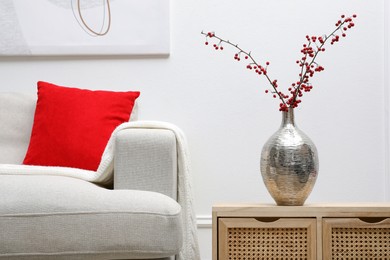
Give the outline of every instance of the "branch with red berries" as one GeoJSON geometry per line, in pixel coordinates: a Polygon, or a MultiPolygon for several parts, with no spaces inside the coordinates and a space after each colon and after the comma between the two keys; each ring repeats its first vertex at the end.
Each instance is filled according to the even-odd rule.
{"type": "Polygon", "coordinates": [[[269,60],[262,65],[254,59],[250,51],[246,51],[237,45],[218,36],[213,32],[204,33],[202,30],[201,34],[205,35],[206,39],[205,45],[209,45],[209,41],[214,41],[212,47],[216,50],[224,50],[224,45],[231,46],[237,50],[234,55],[234,59],[239,62],[243,56],[246,61],[247,59],[246,68],[249,70],[253,71],[257,74],[265,77],[272,87],[270,90],[266,89],[264,93],[268,93],[272,94],[273,98],[279,98],[280,102],[279,109],[281,111],[288,111],[289,108],[296,108],[301,102],[301,98],[305,92],[310,92],[313,88],[313,86],[309,79],[317,72],[321,72],[325,69],[315,61],[320,52],[325,52],[325,45],[330,39],[330,44],[332,45],[340,41],[340,37],[347,37],[347,31],[351,29],[355,26],[353,19],[357,17],[355,14],[350,17],[346,17],[345,15],[341,15],[341,19],[336,22],[335,27],[336,27],[330,34],[321,36],[306,36],[307,43],[303,44],[303,48],[301,49],[302,57],[295,62],[300,68],[299,79],[288,88],[288,94],[283,93],[282,91],[278,90],[278,83],[276,78],[272,80],[268,73],[269,60]]]}

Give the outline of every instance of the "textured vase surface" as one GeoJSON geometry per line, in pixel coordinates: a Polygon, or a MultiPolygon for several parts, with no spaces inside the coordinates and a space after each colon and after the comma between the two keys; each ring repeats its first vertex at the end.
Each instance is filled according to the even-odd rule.
{"type": "Polygon", "coordinates": [[[311,192],[315,183],[318,173],[319,166],[317,149],[314,144],[307,135],[302,132],[295,124],[294,117],[294,111],[291,107],[288,112],[282,112],[282,123],[278,131],[271,136],[262,149],[260,165],[263,180],[269,192],[278,205],[283,206],[302,206],[311,192]]]}

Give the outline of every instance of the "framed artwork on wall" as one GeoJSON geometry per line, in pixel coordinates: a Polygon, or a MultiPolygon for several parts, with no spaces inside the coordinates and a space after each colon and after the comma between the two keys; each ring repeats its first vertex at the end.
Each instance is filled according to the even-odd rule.
{"type": "Polygon", "coordinates": [[[169,55],[170,47],[169,12],[169,0],[32,0],[0,0],[0,56],[24,56],[35,55],[39,56],[54,55],[169,55]]]}

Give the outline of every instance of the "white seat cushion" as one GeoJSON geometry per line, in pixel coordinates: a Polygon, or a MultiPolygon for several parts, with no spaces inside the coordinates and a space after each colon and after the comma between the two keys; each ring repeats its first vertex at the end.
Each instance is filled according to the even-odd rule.
{"type": "Polygon", "coordinates": [[[182,245],[182,238],[181,207],[177,202],[165,195],[153,192],[130,190],[110,190],[99,187],[94,184],[75,178],[58,176],[26,175],[0,175],[0,258],[23,257],[30,259],[35,257],[40,259],[45,256],[49,258],[78,259],[83,256],[83,259],[160,258],[178,254],[182,245]]]}

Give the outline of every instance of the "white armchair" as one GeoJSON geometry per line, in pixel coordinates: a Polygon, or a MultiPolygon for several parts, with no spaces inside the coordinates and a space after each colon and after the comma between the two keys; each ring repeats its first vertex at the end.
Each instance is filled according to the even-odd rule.
{"type": "MultiPolygon", "coordinates": [[[[113,183],[110,188],[75,177],[56,174],[56,167],[47,167],[43,173],[24,171],[20,165],[28,145],[36,99],[30,95],[2,93],[0,99],[0,259],[167,259],[200,259],[192,207],[191,189],[187,166],[182,158],[186,148],[184,143],[178,139],[177,130],[150,124],[137,123],[118,131],[115,138],[113,183]]],[[[68,168],[65,172],[73,170],[68,168]]]]}

